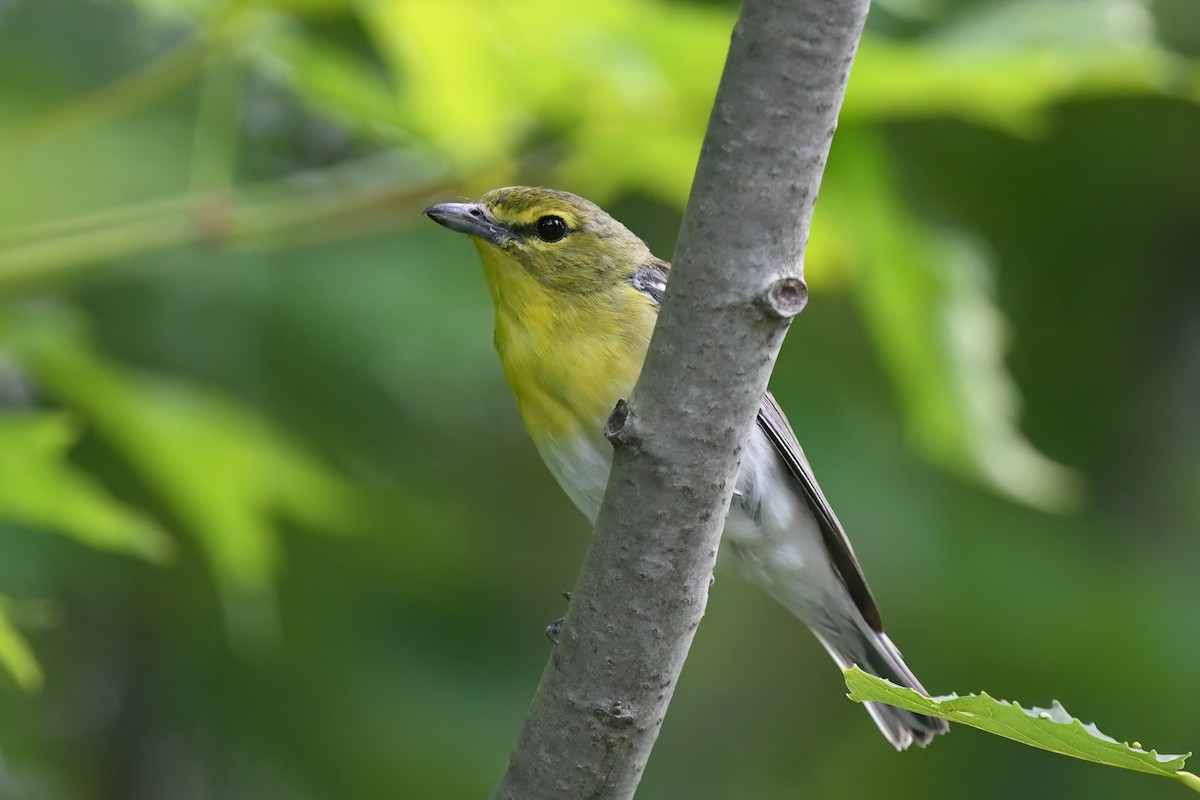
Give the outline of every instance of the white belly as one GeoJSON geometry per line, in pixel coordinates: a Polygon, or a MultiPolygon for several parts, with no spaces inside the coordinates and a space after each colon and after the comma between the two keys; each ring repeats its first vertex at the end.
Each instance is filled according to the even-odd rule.
{"type": "MultiPolygon", "coordinates": [[[[766,435],[756,427],[746,450],[736,484],[736,491],[725,526],[723,541],[741,573],[811,625],[822,622],[833,608],[853,609],[853,603],[831,565],[817,521],[766,435]]],[[[594,523],[607,485],[613,449],[604,438],[579,439],[567,446],[548,444],[538,448],[553,475],[573,502],[594,523]]]]}

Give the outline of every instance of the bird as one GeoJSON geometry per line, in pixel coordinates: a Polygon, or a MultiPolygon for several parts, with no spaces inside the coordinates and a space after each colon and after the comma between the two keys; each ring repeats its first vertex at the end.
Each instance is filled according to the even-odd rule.
{"type": "MultiPolygon", "coordinates": [[[[468,235],[477,249],[495,309],[494,345],[527,431],[547,467],[569,498],[594,524],[611,469],[612,448],[603,435],[604,424],[618,400],[629,397],[639,375],[670,273],[670,264],[654,256],[642,239],[594,203],[563,190],[515,185],[490,191],[475,202],[435,204],[423,213],[447,229],[468,235]]],[[[820,488],[790,423],[769,391],[762,400],[740,468],[721,541],[740,571],[806,624],[841,669],[852,666],[927,695],[885,632],[879,611],[848,538],[820,488]]],[[[945,721],[883,704],[864,704],[885,738],[898,750],[925,745],[949,728],[945,721]]]]}

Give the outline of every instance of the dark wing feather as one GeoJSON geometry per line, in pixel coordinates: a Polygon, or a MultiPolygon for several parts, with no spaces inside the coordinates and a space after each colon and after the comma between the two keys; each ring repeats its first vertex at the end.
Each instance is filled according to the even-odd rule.
{"type": "MultiPolygon", "coordinates": [[[[785,416],[772,395],[768,391],[760,407],[757,422],[773,445],[789,471],[802,488],[804,496],[820,525],[823,539],[836,571],[864,618],[873,630],[881,633],[883,628],[880,614],[845,532],[818,485],[807,460],[785,416]]],[[[637,269],[630,279],[631,284],[650,299],[656,306],[660,304],[670,271],[670,263],[651,257],[637,269]]]]}
{"type": "Polygon", "coordinates": [[[880,614],[850,543],[840,523],[818,485],[808,462],[789,423],[773,396],[768,392],[763,399],[756,422],[770,440],[789,471],[799,484],[810,507],[819,522],[823,540],[838,574],[861,613],[874,631],[882,632],[883,626],[880,614]]]}

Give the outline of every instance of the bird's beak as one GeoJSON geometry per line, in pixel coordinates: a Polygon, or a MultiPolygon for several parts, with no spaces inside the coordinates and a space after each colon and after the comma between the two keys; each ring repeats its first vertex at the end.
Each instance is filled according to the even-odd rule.
{"type": "Polygon", "coordinates": [[[518,237],[497,221],[481,203],[443,203],[428,207],[423,213],[437,223],[457,232],[479,237],[495,245],[501,245],[518,237]]]}

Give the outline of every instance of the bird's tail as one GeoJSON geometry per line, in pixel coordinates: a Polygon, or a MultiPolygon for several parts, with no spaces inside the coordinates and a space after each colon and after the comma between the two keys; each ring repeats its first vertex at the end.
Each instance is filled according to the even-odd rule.
{"type": "MultiPolygon", "coordinates": [[[[834,635],[814,629],[818,639],[842,669],[855,665],[866,672],[927,695],[926,691],[905,663],[899,651],[886,634],[872,630],[863,619],[852,633],[841,631],[834,635]]],[[[863,704],[887,740],[900,751],[915,743],[923,748],[936,736],[948,731],[948,723],[944,720],[919,714],[883,704],[868,702],[863,704]]]]}

